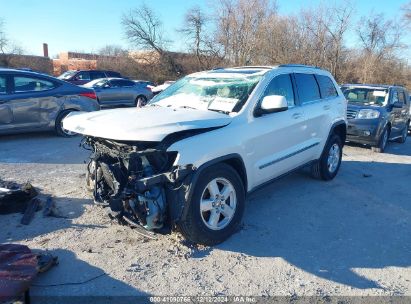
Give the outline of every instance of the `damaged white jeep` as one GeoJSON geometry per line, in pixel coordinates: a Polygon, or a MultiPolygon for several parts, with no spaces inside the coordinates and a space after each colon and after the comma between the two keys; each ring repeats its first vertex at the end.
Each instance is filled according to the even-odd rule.
{"type": "Polygon", "coordinates": [[[346,100],[332,76],[326,71],[313,67],[298,65],[283,65],[274,67],[246,67],[219,69],[193,74],[178,81],[156,97],[146,107],[109,110],[83,114],[74,112],[63,121],[64,129],[85,135],[84,146],[92,151],[88,168],[88,184],[94,188],[94,202],[108,205],[115,215],[122,221],[145,231],[148,236],[177,229],[190,241],[207,245],[217,244],[225,240],[238,229],[244,212],[246,194],[269,181],[306,165],[311,165],[313,174],[324,180],[332,180],[339,170],[346,133],[346,100]]]}

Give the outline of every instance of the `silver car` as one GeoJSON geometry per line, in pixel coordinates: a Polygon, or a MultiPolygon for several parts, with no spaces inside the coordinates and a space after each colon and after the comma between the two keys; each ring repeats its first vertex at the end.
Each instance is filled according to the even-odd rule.
{"type": "Polygon", "coordinates": [[[111,107],[121,105],[125,105],[141,107],[145,105],[148,100],[152,98],[153,94],[144,84],[135,82],[131,80],[120,78],[104,78],[100,79],[97,79],[86,84],[82,87],[94,89],[98,97],[98,101],[102,107],[111,107]]]}
{"type": "Polygon", "coordinates": [[[58,135],[66,137],[75,135],[75,133],[65,130],[62,126],[62,121],[71,111],[95,111],[100,109],[95,92],[89,89],[80,87],[58,79],[53,77],[38,73],[18,70],[0,68],[0,134],[8,134],[50,130],[54,130],[58,135]]]}

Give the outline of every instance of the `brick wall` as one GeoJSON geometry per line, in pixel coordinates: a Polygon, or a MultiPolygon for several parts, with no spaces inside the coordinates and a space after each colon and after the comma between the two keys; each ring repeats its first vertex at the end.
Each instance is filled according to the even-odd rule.
{"type": "Polygon", "coordinates": [[[2,54],[1,54],[0,55],[0,67],[17,68],[29,68],[33,70],[49,74],[53,74],[53,64],[51,59],[47,57],[27,55],[2,54]]]}

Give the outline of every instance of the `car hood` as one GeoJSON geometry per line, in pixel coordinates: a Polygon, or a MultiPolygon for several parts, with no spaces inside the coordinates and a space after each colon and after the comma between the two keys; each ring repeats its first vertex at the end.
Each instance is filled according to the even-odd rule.
{"type": "Polygon", "coordinates": [[[109,139],[124,141],[160,141],[170,134],[185,130],[221,127],[229,124],[233,117],[216,112],[199,110],[182,108],[175,109],[166,107],[154,106],[148,106],[141,108],[135,108],[106,110],[88,113],[80,112],[73,112],[66,117],[63,121],[63,128],[84,135],[109,139]]]}
{"type": "Polygon", "coordinates": [[[373,109],[379,111],[380,111],[384,108],[383,106],[373,105],[364,105],[356,103],[351,103],[349,102],[347,106],[347,109],[352,110],[358,111],[362,109],[373,109]]]}

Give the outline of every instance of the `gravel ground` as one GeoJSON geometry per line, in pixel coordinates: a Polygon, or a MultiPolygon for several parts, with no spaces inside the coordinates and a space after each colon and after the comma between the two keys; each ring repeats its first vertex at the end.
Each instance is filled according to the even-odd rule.
{"type": "Polygon", "coordinates": [[[298,172],[273,183],[248,196],[242,229],[223,244],[212,248],[188,246],[177,233],[147,241],[129,228],[111,222],[104,209],[92,204],[91,198],[84,185],[86,151],[78,147],[79,137],[69,139],[58,138],[50,133],[0,137],[0,178],[21,182],[30,181],[44,193],[55,196],[59,212],[69,218],[44,218],[38,212],[29,226],[20,225],[21,214],[0,215],[0,243],[22,243],[36,250],[47,250],[59,256],[60,265],[36,278],[35,284],[42,285],[84,281],[104,273],[105,275],[87,283],[69,286],[33,287],[31,293],[36,296],[93,295],[113,296],[120,295],[252,295],[307,296],[411,295],[411,138],[404,144],[391,143],[386,153],[378,154],[360,146],[345,146],[342,166],[338,176],[331,183],[311,179],[306,172],[298,172]]]}

